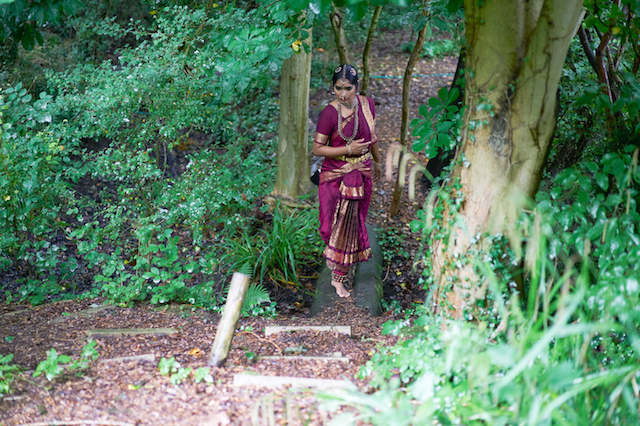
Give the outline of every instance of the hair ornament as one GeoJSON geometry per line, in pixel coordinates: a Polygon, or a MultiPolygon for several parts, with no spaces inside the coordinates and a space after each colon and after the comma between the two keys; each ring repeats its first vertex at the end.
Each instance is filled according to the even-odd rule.
{"type": "Polygon", "coordinates": [[[335,74],[339,73],[342,69],[342,67],[340,66],[336,68],[334,72],[334,74],[335,74]]]}
{"type": "Polygon", "coordinates": [[[350,70],[351,75],[355,77],[357,74],[357,73],[356,69],[352,67],[350,70]]]}

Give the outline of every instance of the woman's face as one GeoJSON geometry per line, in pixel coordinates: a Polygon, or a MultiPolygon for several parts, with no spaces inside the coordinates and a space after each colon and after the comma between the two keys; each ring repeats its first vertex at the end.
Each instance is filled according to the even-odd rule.
{"type": "Polygon", "coordinates": [[[339,79],[334,86],[334,90],[337,100],[344,105],[350,107],[353,103],[355,98],[356,90],[356,86],[350,82],[346,79],[339,79]]]}

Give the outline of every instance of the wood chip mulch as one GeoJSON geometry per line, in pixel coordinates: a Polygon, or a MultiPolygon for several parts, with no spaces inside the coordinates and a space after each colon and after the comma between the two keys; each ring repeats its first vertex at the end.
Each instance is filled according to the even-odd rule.
{"type": "Polygon", "coordinates": [[[145,305],[131,307],[115,307],[95,313],[88,317],[69,315],[102,303],[98,300],[60,302],[36,307],[9,305],[0,307],[0,353],[15,353],[13,362],[27,369],[12,385],[14,393],[0,400],[0,424],[7,426],[26,424],[90,424],[71,422],[83,420],[101,424],[167,425],[268,424],[268,417],[273,417],[277,424],[322,424],[333,415],[320,410],[318,401],[312,392],[289,389],[275,389],[233,386],[233,375],[239,373],[317,378],[346,379],[363,388],[367,383],[353,378],[378,344],[392,344],[395,338],[381,335],[381,325],[393,316],[371,317],[366,311],[355,308],[350,301],[338,301],[335,306],[314,317],[303,314],[298,317],[268,319],[258,318],[241,318],[226,364],[221,368],[212,368],[213,383],[194,383],[192,379],[180,385],[172,385],[168,376],[161,376],[158,366],[159,359],[173,357],[184,367],[198,368],[206,365],[220,315],[204,311],[192,311],[189,306],[173,306],[161,308],[145,305]],[[87,343],[87,329],[127,329],[131,328],[173,328],[179,330],[176,334],[101,337],[97,339],[99,358],[82,375],[64,374],[50,383],[43,375],[33,378],[32,373],[50,348],[78,360],[82,347],[87,343]],[[265,338],[264,327],[273,325],[288,326],[313,325],[351,325],[352,336],[331,332],[303,331],[280,333],[265,338]],[[250,352],[257,356],[274,355],[339,356],[348,357],[351,361],[289,360],[248,360],[250,352]],[[155,362],[140,361],[100,362],[105,360],[143,354],[155,354],[155,362]]]}

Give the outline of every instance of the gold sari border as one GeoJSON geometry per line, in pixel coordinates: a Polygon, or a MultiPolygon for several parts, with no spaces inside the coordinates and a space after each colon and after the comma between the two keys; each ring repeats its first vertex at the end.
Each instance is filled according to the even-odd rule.
{"type": "Polygon", "coordinates": [[[375,129],[375,121],[372,114],[369,104],[368,99],[364,96],[358,95],[363,113],[369,127],[372,137],[372,141],[376,142],[377,141],[377,137],[375,129]],[[374,134],[376,136],[374,141],[374,134]]]}
{"type": "Polygon", "coordinates": [[[324,257],[330,261],[335,264],[344,265],[350,265],[355,263],[362,262],[366,261],[372,257],[371,247],[356,253],[343,254],[336,251],[332,249],[328,246],[326,246],[323,252],[324,257]]]}
{"type": "Polygon", "coordinates": [[[341,181],[339,190],[342,196],[346,198],[355,199],[359,199],[364,197],[364,186],[362,185],[358,187],[348,187],[341,181]]]}
{"type": "Polygon", "coordinates": [[[335,159],[353,164],[357,164],[358,163],[363,162],[371,158],[372,158],[372,154],[368,151],[366,154],[356,157],[341,156],[335,157],[335,159]]]}

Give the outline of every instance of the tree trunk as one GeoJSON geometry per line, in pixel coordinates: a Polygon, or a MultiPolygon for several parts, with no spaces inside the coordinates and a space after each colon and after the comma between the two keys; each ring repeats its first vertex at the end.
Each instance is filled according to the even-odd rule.
{"type": "MultiPolygon", "coordinates": [[[[309,94],[311,65],[311,53],[306,53],[304,49],[300,49],[300,51],[284,61],[282,69],[280,85],[280,115],[277,157],[277,175],[273,195],[277,197],[296,201],[299,196],[307,193],[310,186],[310,171],[308,145],[309,94]]],[[[308,39],[303,42],[311,47],[312,37],[310,28],[308,39]]]]}
{"type": "MultiPolygon", "coordinates": [[[[406,147],[409,128],[410,92],[411,80],[413,69],[421,53],[426,35],[428,22],[420,31],[413,50],[407,64],[404,75],[403,84],[402,114],[401,118],[400,141],[401,147],[406,147]]],[[[404,174],[399,171],[397,177],[390,210],[390,215],[394,216],[398,214],[400,202],[404,185],[404,174]]],[[[400,156],[400,163],[402,163],[402,158],[405,153],[401,151],[400,156]]]]}
{"type": "Polygon", "coordinates": [[[432,242],[432,270],[437,286],[435,311],[444,311],[457,318],[466,318],[475,311],[473,302],[484,297],[484,288],[474,272],[473,256],[487,249],[484,235],[500,232],[510,236],[509,223],[513,224],[526,198],[534,195],[539,185],[541,173],[555,127],[556,92],[570,42],[577,30],[583,15],[582,0],[495,0],[480,3],[475,0],[464,0],[467,35],[467,64],[465,98],[466,107],[462,145],[449,185],[442,190],[451,191],[451,198],[463,199],[459,205],[454,202],[446,205],[442,223],[449,234],[432,242]]]}
{"type": "Polygon", "coordinates": [[[374,11],[374,13],[370,25],[367,38],[363,52],[363,76],[360,94],[364,96],[367,96],[368,87],[369,83],[369,77],[370,73],[368,60],[369,58],[369,53],[370,49],[378,22],[383,6],[377,6],[374,11]]]}
{"type": "Polygon", "coordinates": [[[344,17],[340,10],[333,4],[330,14],[330,19],[335,38],[336,45],[338,53],[340,64],[351,64],[350,59],[344,28],[344,17]]]}

